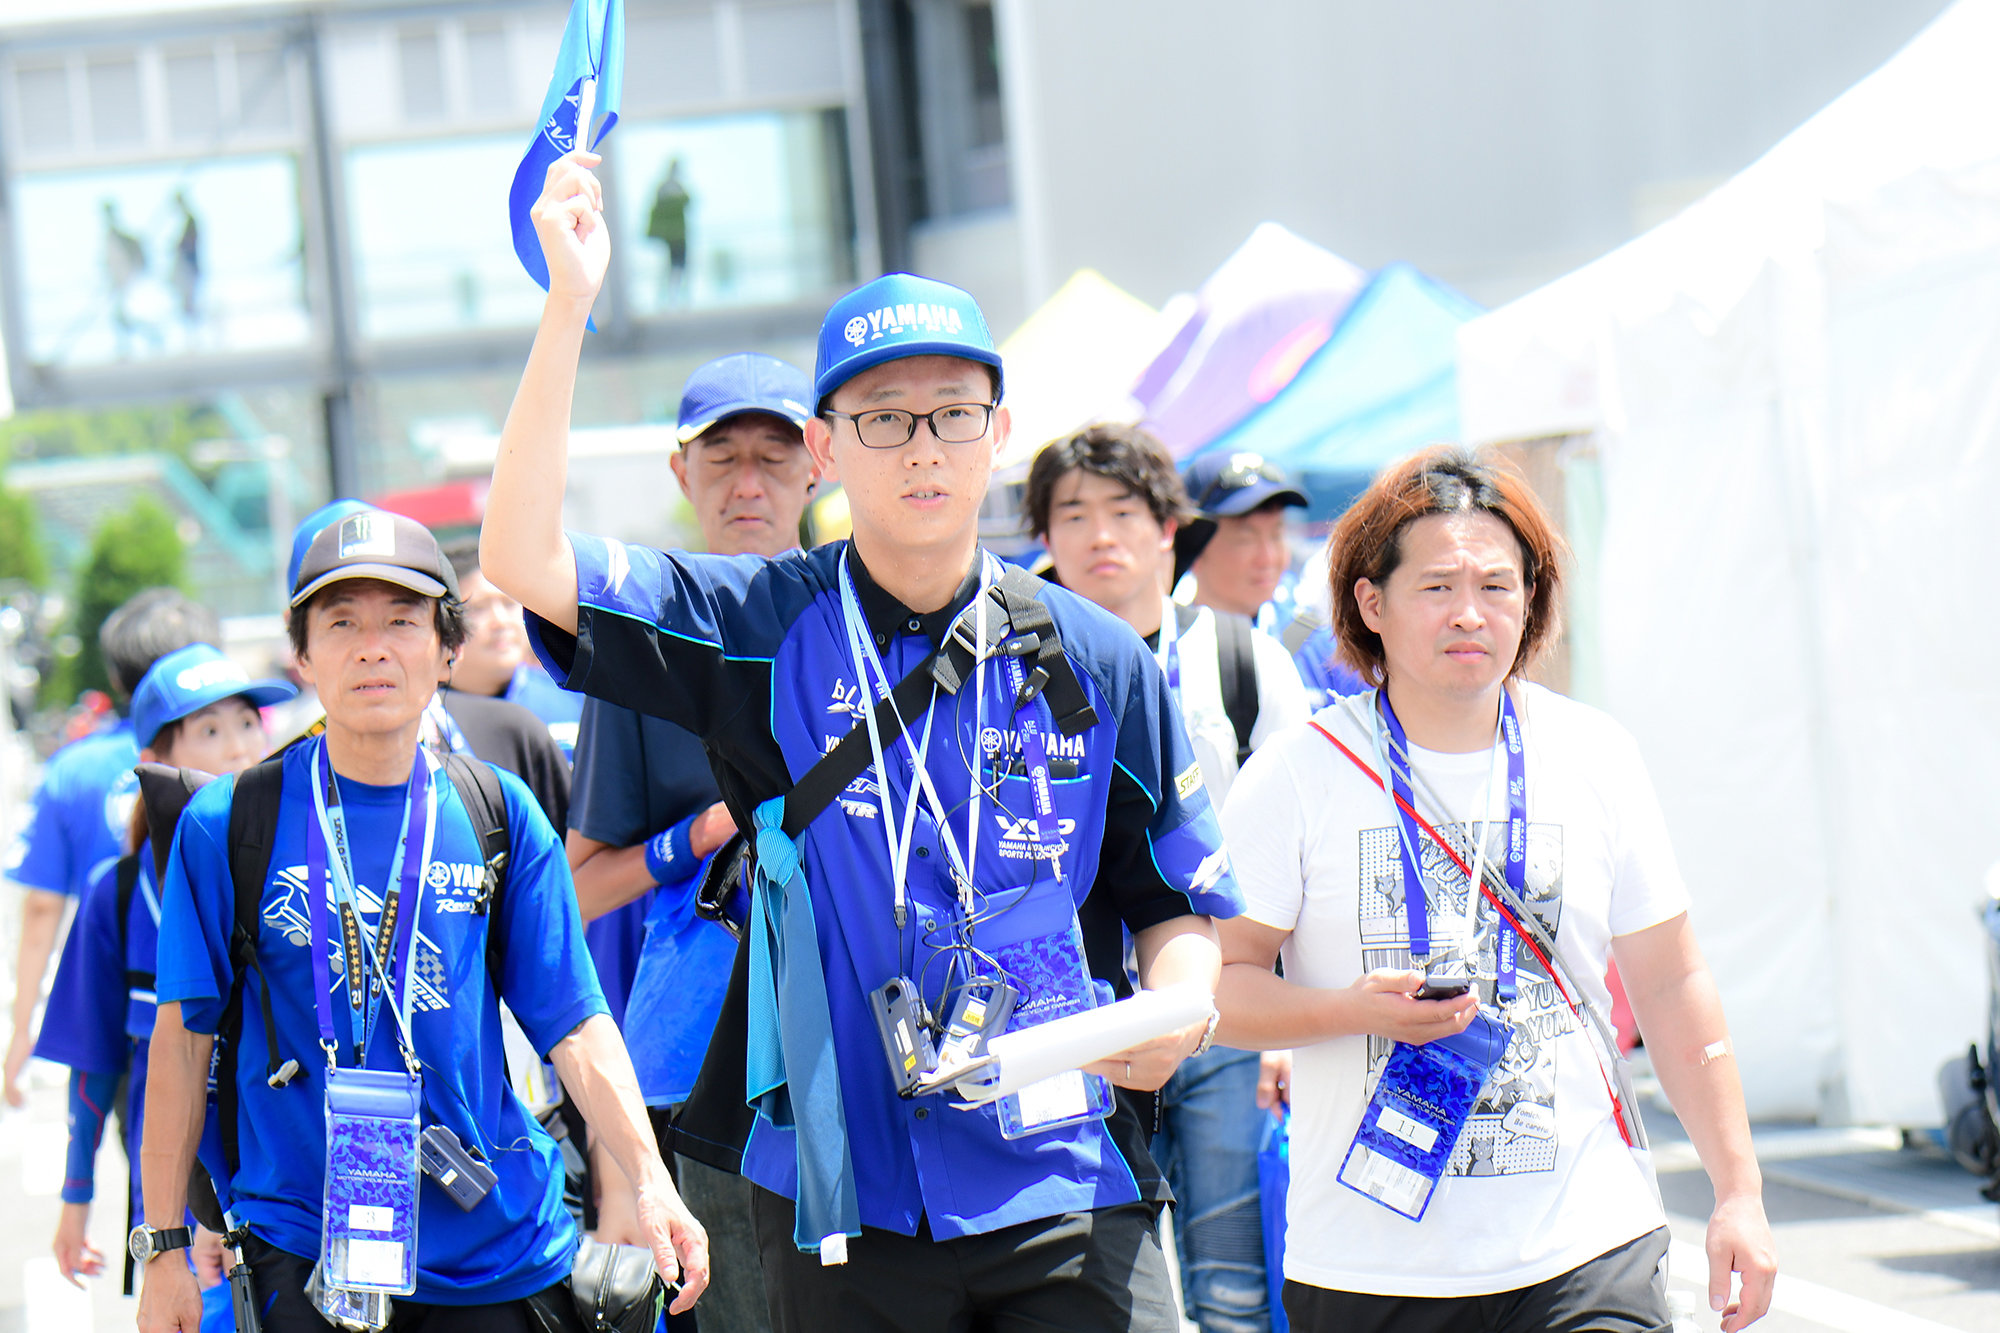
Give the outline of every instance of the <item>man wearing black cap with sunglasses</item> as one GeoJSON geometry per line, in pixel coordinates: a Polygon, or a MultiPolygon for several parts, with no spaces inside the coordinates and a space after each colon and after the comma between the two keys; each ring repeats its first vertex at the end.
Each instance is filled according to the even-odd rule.
{"type": "Polygon", "coordinates": [[[237,777],[218,779],[195,794],[181,818],[163,880],[155,1029],[143,1156],[147,1224],[132,1233],[133,1256],[148,1266],[138,1325],[147,1333],[198,1329],[201,1304],[185,1264],[152,1262],[187,1243],[183,1215],[215,1037],[226,1037],[217,1102],[232,1205],[266,1333],[322,1328],[332,1316],[375,1327],[528,1332],[528,1301],[564,1301],[577,1246],[556,1145],[506,1087],[499,1007],[502,998],[640,1192],[639,1214],[661,1274],[687,1280],[674,1308],[690,1307],[708,1280],[705,1237],[670,1182],[587,953],[561,843],[526,787],[510,774],[437,759],[419,744],[425,712],[465,636],[456,579],[430,531],[402,516],[363,510],[328,525],[306,552],[291,601],[290,633],[300,672],[326,705],[326,730],[237,777]],[[269,849],[249,928],[238,917],[239,849],[260,833],[269,849]],[[493,856],[461,790],[503,806],[507,858],[493,856]]]}
{"type": "Polygon", "coordinates": [[[1291,561],[1283,511],[1289,507],[1305,508],[1309,501],[1285,471],[1256,453],[1200,455],[1183,470],[1186,490],[1200,516],[1182,527],[1176,537],[1176,576],[1191,571],[1196,581],[1195,603],[1259,620],[1260,612],[1272,599],[1291,561]]]}

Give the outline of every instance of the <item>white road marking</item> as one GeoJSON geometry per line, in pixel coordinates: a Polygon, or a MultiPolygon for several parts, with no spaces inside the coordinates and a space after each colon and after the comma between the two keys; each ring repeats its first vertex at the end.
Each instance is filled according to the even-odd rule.
{"type": "Polygon", "coordinates": [[[61,1276],[53,1257],[45,1256],[27,1260],[22,1269],[25,1333],[72,1333],[93,1326],[91,1294],[70,1284],[61,1276]]]}
{"type": "MultiPolygon", "coordinates": [[[[1845,1333],[1958,1333],[1951,1327],[1913,1315],[1780,1271],[1774,1289],[1772,1309],[1845,1333]]],[[[1670,1248],[1670,1276],[1674,1282],[1694,1287],[1703,1292],[1702,1305],[1705,1311],[1708,1264],[1705,1252],[1693,1244],[1675,1239],[1670,1248]]],[[[1704,1313],[1703,1322],[1705,1328],[1716,1318],[1712,1313],[1704,1313]]]]}

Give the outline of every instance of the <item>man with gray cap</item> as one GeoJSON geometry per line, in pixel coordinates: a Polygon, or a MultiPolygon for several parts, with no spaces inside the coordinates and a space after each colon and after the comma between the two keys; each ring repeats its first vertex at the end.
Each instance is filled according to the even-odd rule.
{"type": "Polygon", "coordinates": [[[431,533],[406,517],[368,510],[338,519],[312,540],[292,595],[289,631],[300,671],[326,705],[326,729],[236,777],[219,779],[197,792],[181,818],[164,879],[144,1162],[146,1220],[130,1243],[148,1273],[138,1320],[143,1333],[198,1329],[201,1301],[177,1250],[214,1042],[224,1037],[216,1106],[229,1198],[267,1333],[323,1328],[327,1318],[434,1333],[530,1329],[529,1302],[563,1302],[577,1246],[556,1146],[507,1088],[499,1011],[502,999],[639,1191],[639,1214],[659,1273],[686,1282],[673,1308],[690,1308],[708,1279],[705,1237],[670,1182],[585,949],[566,864],[552,827],[518,778],[453,753],[440,760],[420,744],[424,714],[464,637],[456,579],[431,533]],[[238,914],[244,847],[253,838],[268,848],[250,929],[238,914]],[[505,858],[497,854],[472,806],[499,807],[505,858]]]}

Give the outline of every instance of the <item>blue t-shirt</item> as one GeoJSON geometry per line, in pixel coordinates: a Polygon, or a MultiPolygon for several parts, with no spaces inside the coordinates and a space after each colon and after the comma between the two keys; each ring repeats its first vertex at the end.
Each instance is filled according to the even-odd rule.
{"type": "Polygon", "coordinates": [[[567,757],[573,758],[585,699],[583,695],[565,689],[556,683],[537,662],[524,662],[516,671],[503,692],[502,697],[529,710],[546,726],[567,757]]]}
{"type": "MultiPolygon", "coordinates": [[[[629,990],[629,1010],[645,1016],[641,1022],[620,1022],[648,1105],[669,1105],[684,1100],[694,1085],[720,1010],[736,945],[725,929],[694,914],[694,895],[705,860],[686,866],[686,874],[590,925],[591,948],[608,995],[617,974],[629,990]]],[[[581,835],[617,847],[631,847],[714,804],[721,798],[700,739],[680,726],[596,699],[585,702],[578,740],[570,824],[581,835]]]]}
{"type": "MultiPolygon", "coordinates": [[[[976,887],[997,910],[975,936],[980,945],[1034,947],[1053,932],[1081,932],[1093,976],[1125,990],[1123,935],[1191,914],[1234,915],[1242,905],[1178,710],[1156,661],[1125,623],[1085,600],[1052,585],[1039,590],[1096,720],[1086,730],[1050,742],[1056,829],[1039,845],[1024,833],[1032,810],[1006,675],[995,663],[979,674],[987,730],[978,732],[972,686],[936,699],[926,763],[961,848],[977,836],[976,887]],[[986,754],[992,793],[968,822],[969,755],[986,754]]],[[[913,1236],[921,1219],[942,1239],[1140,1199],[1158,1180],[1129,1107],[1111,1119],[1005,1139],[994,1108],[952,1110],[948,1094],[904,1100],[897,1097],[867,995],[900,974],[917,978],[934,1004],[950,973],[941,950],[957,910],[957,892],[932,810],[920,801],[908,871],[909,926],[896,928],[877,774],[871,769],[839,796],[798,840],[818,931],[861,1223],[913,1236]]],[[[578,571],[579,634],[571,637],[530,616],[530,637],[569,686],[678,723],[703,738],[739,827],[759,801],[786,790],[856,723],[866,696],[849,655],[838,573],[847,542],[772,559],[669,554],[572,533],[578,571]]],[[[913,615],[868,580],[857,559],[855,584],[889,680],[896,681],[927,657],[978,585],[971,579],[944,613],[913,615]]],[[[760,1120],[743,1155],[743,1175],[769,1190],[796,1197],[795,1135],[760,1120]]],[[[887,774],[898,818],[908,806],[913,744],[896,743],[887,774]]],[[[1044,728],[1051,726],[1047,703],[1035,703],[1044,728]]]]}
{"type": "Polygon", "coordinates": [[[34,800],[33,812],[6,877],[28,888],[79,895],[92,872],[104,861],[116,858],[121,852],[137,790],[134,770],[139,753],[130,721],[123,718],[60,749],[48,762],[34,800]]]}
{"type": "MultiPolygon", "coordinates": [[[[590,963],[561,845],[531,794],[515,776],[500,770],[512,849],[499,913],[472,913],[484,869],[475,831],[447,776],[437,772],[439,825],[417,912],[412,1034],[423,1069],[424,1123],[444,1125],[491,1161],[499,1182],[475,1209],[463,1212],[432,1182],[421,1184],[416,1301],[454,1305],[508,1301],[539,1291],[569,1275],[576,1242],[575,1226],[562,1204],[564,1174],[556,1146],[508,1088],[496,996],[486,957],[488,928],[505,932],[499,993],[543,1055],[580,1023],[607,1010],[590,963]]],[[[272,1245],[302,1257],[318,1254],[324,1177],[324,1060],[318,1050],[311,957],[305,835],[313,813],[310,761],[317,745],[297,745],[285,753],[281,804],[261,913],[257,971],[246,977],[236,1083],[240,1167],[232,1182],[235,1212],[272,1245]],[[299,1060],[302,1073],[283,1089],[265,1082],[268,1047],[256,987],[268,985],[281,1057],[299,1060]]],[[[189,1030],[213,1033],[233,976],[228,947],[235,914],[226,840],[234,779],[224,778],[196,793],[179,822],[163,892],[157,990],[161,1003],[179,1001],[189,1030]]],[[[343,781],[339,782],[363,919],[374,928],[401,824],[405,790],[343,781]]],[[[353,1062],[336,918],[328,912],[327,948],[342,1064],[353,1062]]],[[[392,1020],[385,1011],[365,1053],[372,1068],[401,1067],[392,1020]]]]}
{"type": "Polygon", "coordinates": [[[1331,626],[1322,626],[1309,635],[1294,655],[1294,664],[1307,688],[1314,708],[1324,707],[1338,697],[1364,692],[1369,688],[1349,667],[1337,660],[1337,646],[1331,626]]]}

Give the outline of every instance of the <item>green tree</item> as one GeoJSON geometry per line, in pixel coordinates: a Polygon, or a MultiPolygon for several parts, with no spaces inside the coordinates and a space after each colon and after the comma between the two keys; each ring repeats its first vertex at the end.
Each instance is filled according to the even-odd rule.
{"type": "Polygon", "coordinates": [[[21,581],[38,591],[45,589],[48,579],[48,560],[41,543],[36,511],[30,499],[16,492],[0,487],[0,582],[21,581]]]}
{"type": "Polygon", "coordinates": [[[111,689],[97,636],[110,613],[139,591],[154,586],[185,587],[186,551],[170,514],[153,498],[143,495],[128,509],[105,519],[94,536],[90,553],[77,578],[75,633],[79,641],[79,653],[51,674],[56,693],[51,702],[68,702],[84,689],[111,689]]]}
{"type": "Polygon", "coordinates": [[[139,452],[164,452],[188,461],[192,445],[199,440],[231,434],[225,420],[206,402],[172,402],[164,404],[95,409],[47,409],[24,413],[0,423],[0,457],[12,461],[117,455],[139,452]]]}

